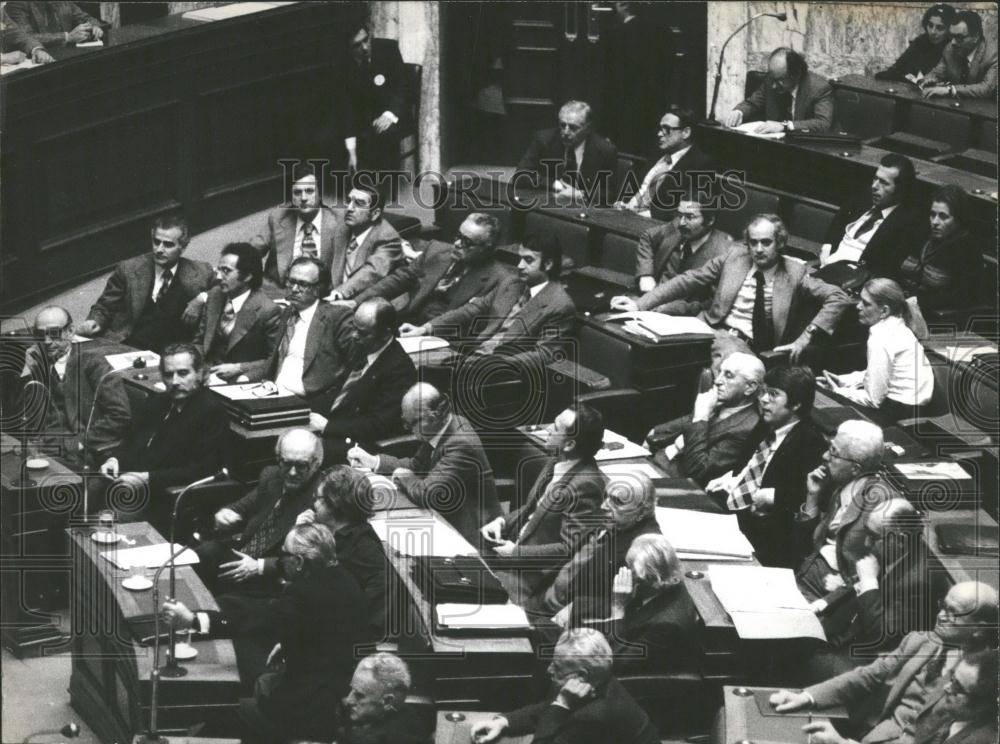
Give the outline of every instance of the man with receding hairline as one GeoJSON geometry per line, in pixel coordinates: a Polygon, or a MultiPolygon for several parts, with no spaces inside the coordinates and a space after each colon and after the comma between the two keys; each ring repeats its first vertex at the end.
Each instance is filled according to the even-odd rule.
{"type": "Polygon", "coordinates": [[[807,62],[801,54],[785,46],[774,50],[769,57],[767,77],[748,99],[736,106],[727,119],[727,126],[736,127],[745,122],[756,122],[752,131],[761,134],[807,130],[817,132],[829,130],[833,122],[834,102],[832,88],[825,79],[809,70],[807,62]]]}

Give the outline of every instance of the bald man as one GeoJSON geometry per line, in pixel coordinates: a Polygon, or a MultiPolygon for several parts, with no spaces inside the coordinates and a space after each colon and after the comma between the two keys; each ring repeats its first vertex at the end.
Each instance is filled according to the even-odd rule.
{"type": "MultiPolygon", "coordinates": [[[[812,709],[822,716],[822,709],[837,705],[848,705],[854,723],[867,732],[861,740],[862,744],[888,743],[905,744],[912,742],[917,715],[928,702],[940,696],[963,654],[985,648],[995,643],[997,624],[997,591],[987,584],[976,582],[963,582],[953,586],[941,602],[934,630],[908,633],[895,650],[881,655],[873,662],[797,692],[781,690],[770,697],[778,712],[812,709]],[[873,701],[885,700],[880,706],[869,705],[873,701]]],[[[823,727],[824,737],[829,734],[823,727]]]]}
{"type": "Polygon", "coordinates": [[[25,363],[21,373],[20,399],[13,409],[17,414],[25,416],[28,424],[49,434],[65,434],[76,430],[76,422],[67,415],[65,403],[64,382],[73,336],[72,318],[66,309],[55,305],[42,308],[36,316],[34,322],[34,336],[39,340],[25,351],[25,363]],[[45,389],[35,386],[27,387],[30,382],[40,383],[45,389]]]}
{"type": "Polygon", "coordinates": [[[755,434],[760,422],[760,416],[756,403],[760,394],[765,372],[763,363],[753,354],[732,353],[722,362],[713,387],[696,397],[692,414],[655,427],[646,438],[650,448],[656,452],[654,459],[673,477],[691,478],[703,487],[711,480],[745,463],[756,446],[760,434],[755,434]]]}
{"type": "Polygon", "coordinates": [[[402,399],[402,418],[405,427],[422,441],[416,453],[412,458],[398,458],[387,454],[373,455],[356,445],[347,453],[351,466],[369,468],[377,473],[391,475],[398,488],[417,505],[437,511],[473,546],[480,546],[479,528],[502,514],[497,498],[493,472],[478,435],[466,419],[451,412],[448,400],[432,385],[418,382],[408,390],[402,399]]]}

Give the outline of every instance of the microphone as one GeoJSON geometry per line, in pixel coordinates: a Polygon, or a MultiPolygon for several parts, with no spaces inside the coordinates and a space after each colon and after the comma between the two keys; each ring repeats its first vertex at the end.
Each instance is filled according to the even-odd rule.
{"type": "Polygon", "coordinates": [[[782,12],[778,13],[770,13],[762,12],[753,16],[735,30],[726,40],[721,48],[715,76],[713,92],[707,124],[715,126],[719,125],[715,113],[722,77],[722,67],[726,48],[734,36],[754,21],[762,17],[772,17],[782,21],[787,21],[787,13],[782,12]]]}

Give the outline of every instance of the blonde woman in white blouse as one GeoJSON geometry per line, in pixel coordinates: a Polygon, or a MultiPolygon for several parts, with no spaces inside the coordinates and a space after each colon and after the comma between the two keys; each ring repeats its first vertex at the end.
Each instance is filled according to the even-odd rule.
{"type": "Polygon", "coordinates": [[[878,409],[896,417],[914,416],[914,407],[930,403],[934,382],[933,372],[921,344],[910,328],[910,310],[902,290],[895,281],[883,278],[875,278],[868,281],[862,290],[856,306],[860,323],[870,328],[867,346],[867,366],[865,370],[839,375],[825,372],[819,383],[858,404],[878,409]]]}

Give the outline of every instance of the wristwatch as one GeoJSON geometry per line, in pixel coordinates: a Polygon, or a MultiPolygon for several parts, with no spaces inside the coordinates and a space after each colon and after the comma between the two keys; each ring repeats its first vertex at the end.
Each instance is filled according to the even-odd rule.
{"type": "Polygon", "coordinates": [[[811,323],[806,327],[805,332],[810,336],[814,334],[819,328],[815,325],[811,323]]]}

